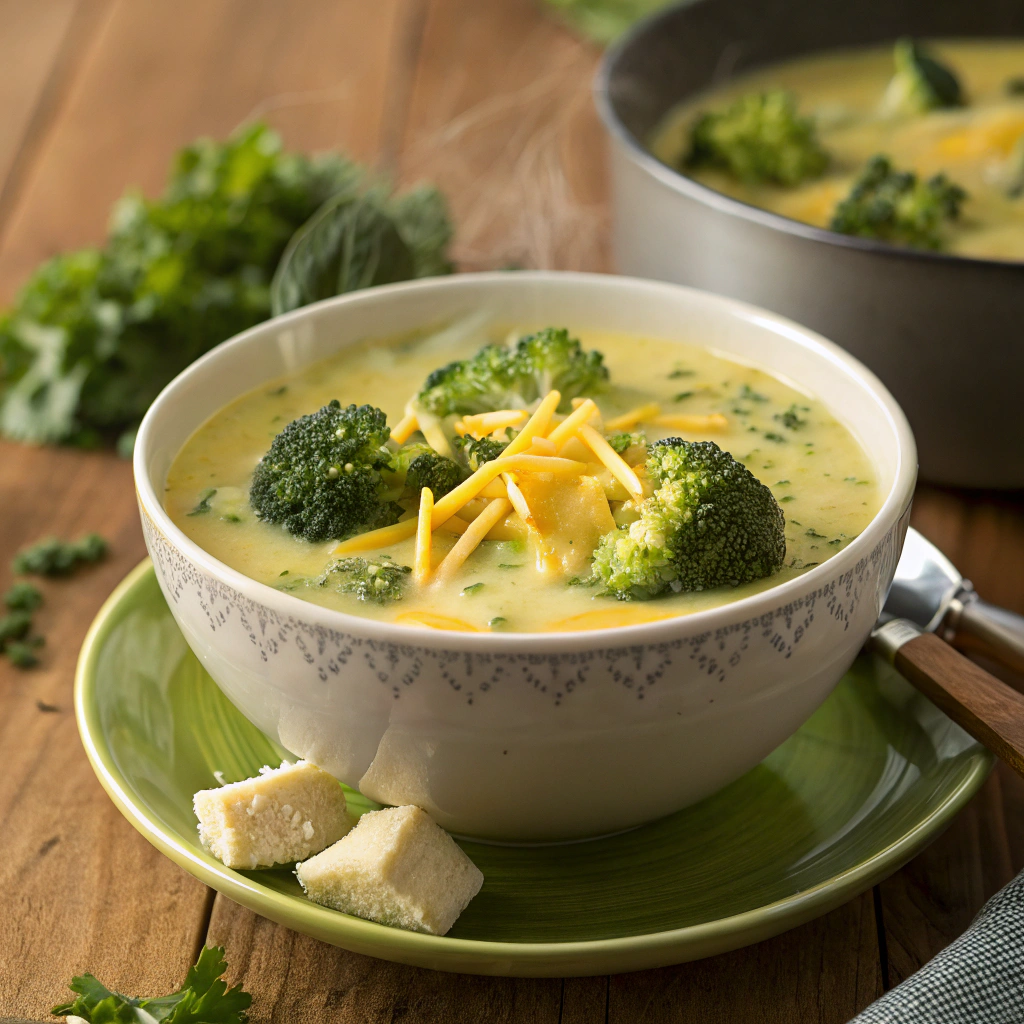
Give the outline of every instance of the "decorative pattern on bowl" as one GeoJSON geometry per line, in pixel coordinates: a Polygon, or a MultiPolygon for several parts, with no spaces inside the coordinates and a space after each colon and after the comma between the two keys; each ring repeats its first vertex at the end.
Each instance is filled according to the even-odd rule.
{"type": "Polygon", "coordinates": [[[263,731],[299,757],[309,758],[373,799],[386,803],[419,803],[450,830],[495,839],[539,840],[613,832],[671,812],[704,797],[762,760],[823,701],[855,656],[883,605],[909,522],[909,506],[867,556],[846,567],[841,553],[830,560],[838,575],[793,601],[713,630],[691,629],[686,616],[675,620],[672,639],[561,652],[452,651],[446,633],[432,646],[383,640],[313,621],[323,610],[302,601],[310,616],[283,614],[207,573],[166,539],[143,508],[144,534],[162,591],[184,635],[228,697],[263,731]],[[752,711],[751,695],[785,694],[786,712],[769,721],[752,711]],[[589,736],[570,740],[575,701],[585,702],[589,736]],[[491,807],[480,797],[497,791],[507,798],[491,807]],[[777,686],[764,691],[764,676],[780,676],[777,686]],[[568,771],[571,782],[552,787],[551,780],[568,771]]]}

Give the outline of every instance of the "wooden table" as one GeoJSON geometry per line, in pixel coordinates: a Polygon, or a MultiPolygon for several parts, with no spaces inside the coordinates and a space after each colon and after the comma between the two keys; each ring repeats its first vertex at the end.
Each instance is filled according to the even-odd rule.
{"type": "MultiPolygon", "coordinates": [[[[87,970],[128,993],[157,994],[176,988],[204,942],[226,945],[231,977],[254,994],[253,1021],[452,1022],[841,1022],[920,966],[964,929],[986,898],[1024,866],[1024,782],[999,769],[941,839],[890,880],[815,922],[756,946],[702,962],[638,974],[563,980],[488,979],[405,968],[334,949],[257,917],[201,885],[155,851],[119,814],[94,778],[78,741],[70,697],[75,659],[89,622],[112,587],[144,554],[128,464],[111,455],[26,447],[0,443],[0,587],[12,552],[42,535],[101,531],[113,543],[113,558],[72,582],[50,585],[39,622],[49,641],[41,668],[24,673],[0,663],[0,1019],[44,1019],[74,973],[87,970]]],[[[458,258],[465,268],[519,264],[577,269],[606,269],[604,147],[589,101],[589,82],[599,53],[541,13],[534,0],[418,0],[0,0],[0,298],[7,300],[42,257],[101,239],[110,205],[128,184],[159,191],[173,151],[199,134],[224,135],[246,117],[263,114],[295,148],[340,148],[403,181],[432,178],[451,196],[459,228],[458,258]]],[[[1019,495],[972,495],[921,487],[914,520],[993,601],[1024,612],[1024,499],[1019,495]]]]}

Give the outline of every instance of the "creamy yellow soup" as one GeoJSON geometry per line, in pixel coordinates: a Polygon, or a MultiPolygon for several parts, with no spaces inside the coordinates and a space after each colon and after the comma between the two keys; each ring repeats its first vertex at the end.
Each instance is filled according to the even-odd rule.
{"type": "MultiPolygon", "coordinates": [[[[872,465],[854,437],[815,398],[758,369],[723,358],[691,338],[678,343],[659,339],[580,331],[582,346],[603,351],[613,386],[596,399],[605,420],[648,402],[660,402],[664,414],[722,414],[725,423],[704,433],[644,425],[649,440],[684,433],[689,440],[712,440],[732,453],[771,488],[786,514],[787,562],[773,577],[747,584],[628,603],[600,596],[595,589],[569,584],[566,573],[541,571],[530,540],[483,541],[450,584],[418,587],[409,576],[402,599],[382,606],[322,587],[310,588],[296,582],[322,573],[338,543],[315,544],[293,537],[282,527],[257,520],[247,500],[253,469],[277,433],[290,421],[333,400],[380,406],[394,425],[431,370],[453,359],[468,357],[489,341],[505,341],[508,331],[498,330],[453,345],[442,335],[360,344],[301,372],[251,391],[214,415],[184,444],[167,477],[164,501],[172,520],[194,541],[217,558],[255,580],[341,611],[392,622],[481,631],[539,631],[595,628],[644,622],[706,609],[756,593],[797,576],[836,553],[861,532],[879,509],[880,498],[872,465]],[[189,515],[213,487],[208,513],[189,515]]],[[[366,555],[369,560],[387,554],[400,564],[413,565],[414,538],[366,555]]],[[[438,529],[432,537],[435,566],[455,542],[455,536],[438,529]]]]}
{"type": "Polygon", "coordinates": [[[812,225],[827,227],[837,203],[846,196],[860,168],[875,154],[886,154],[899,169],[910,169],[926,177],[942,172],[969,193],[959,219],[946,231],[945,251],[965,256],[1007,260],[1024,259],[1024,197],[1008,195],[1015,148],[1024,135],[1024,95],[1007,93],[1007,82],[1024,75],[1024,41],[941,41],[927,44],[929,50],[959,77],[967,106],[904,117],[882,116],[879,103],[893,72],[892,47],[829,52],[759,70],[686,101],[669,114],[653,139],[652,150],[662,161],[678,167],[688,149],[689,129],[698,113],[723,107],[743,93],[783,88],[796,97],[800,112],[814,117],[821,142],[832,158],[826,174],[791,189],[769,184],[747,184],[716,168],[687,171],[690,176],[714,189],[751,204],[812,225]]]}

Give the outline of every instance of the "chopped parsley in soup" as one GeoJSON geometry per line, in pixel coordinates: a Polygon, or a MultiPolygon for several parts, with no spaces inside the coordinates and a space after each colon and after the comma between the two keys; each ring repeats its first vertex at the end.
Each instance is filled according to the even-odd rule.
{"type": "Polygon", "coordinates": [[[169,470],[164,501],[172,520],[204,550],[253,579],[330,608],[385,621],[450,630],[509,632],[590,629],[647,622],[714,607],[792,579],[841,550],[867,526],[881,504],[872,464],[854,437],[816,398],[757,368],[726,359],[692,339],[679,341],[550,327],[528,331],[445,331],[355,345],[322,362],[246,394],[215,414],[185,444],[169,470]]]}
{"type": "Polygon", "coordinates": [[[846,234],[972,257],[1007,260],[1024,259],[1024,42],[1016,40],[942,41],[925,44],[903,39],[894,46],[827,52],[757,70],[680,104],[665,119],[651,142],[655,156],[719,192],[793,219],[846,234]]]}

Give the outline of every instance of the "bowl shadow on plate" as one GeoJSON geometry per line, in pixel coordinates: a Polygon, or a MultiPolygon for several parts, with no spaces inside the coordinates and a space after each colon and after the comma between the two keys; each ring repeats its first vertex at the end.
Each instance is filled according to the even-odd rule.
{"type": "MultiPolygon", "coordinates": [[[[712,797],[657,822],[617,835],[582,843],[526,848],[459,842],[485,874],[485,886],[449,934],[458,938],[521,942],[581,941],[641,935],[713,921],[756,909],[822,885],[899,840],[974,767],[978,745],[891,670],[869,655],[862,655],[831,696],[798,731],[749,773],[712,797]]],[[[267,739],[228,702],[187,647],[152,578],[103,643],[96,674],[110,683],[98,693],[100,720],[117,767],[142,802],[186,843],[201,851],[191,804],[193,791],[251,776],[264,764],[276,765],[287,753],[267,739]]],[[[291,867],[241,874],[282,893],[303,898],[291,867]]],[[[380,806],[346,788],[352,811],[357,814],[380,806]]]]}

